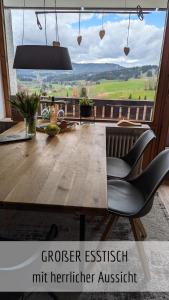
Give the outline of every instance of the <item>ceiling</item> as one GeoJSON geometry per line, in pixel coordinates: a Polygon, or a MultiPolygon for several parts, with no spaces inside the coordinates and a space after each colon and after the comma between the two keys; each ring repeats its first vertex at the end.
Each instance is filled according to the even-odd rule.
{"type": "MultiPolygon", "coordinates": [[[[126,8],[129,9],[135,9],[139,4],[142,8],[147,9],[166,9],[167,7],[167,0],[117,0],[99,0],[95,1],[87,0],[57,0],[57,7],[61,9],[79,9],[83,7],[90,10],[95,9],[121,10],[126,8]]],[[[24,0],[4,0],[4,5],[7,9],[7,7],[12,8],[23,8],[24,6],[24,0]]],[[[43,8],[44,6],[44,0],[25,0],[26,2],[26,8],[43,8]]],[[[49,8],[54,8],[55,0],[46,0],[46,7],[49,8]]]]}

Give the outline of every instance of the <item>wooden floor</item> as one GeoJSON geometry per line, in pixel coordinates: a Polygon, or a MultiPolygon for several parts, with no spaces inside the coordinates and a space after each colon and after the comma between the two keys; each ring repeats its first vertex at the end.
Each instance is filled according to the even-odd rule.
{"type": "Polygon", "coordinates": [[[162,185],[161,186],[158,190],[158,192],[160,196],[160,197],[164,204],[167,210],[167,211],[169,215],[169,181],[166,182],[162,185]]]}

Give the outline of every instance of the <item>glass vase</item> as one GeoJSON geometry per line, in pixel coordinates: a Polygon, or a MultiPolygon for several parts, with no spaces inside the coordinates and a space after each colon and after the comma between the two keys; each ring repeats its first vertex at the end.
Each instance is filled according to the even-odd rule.
{"type": "Polygon", "coordinates": [[[26,132],[26,136],[30,136],[32,137],[36,135],[36,127],[37,119],[37,115],[33,115],[35,116],[29,116],[24,119],[26,132]]]}

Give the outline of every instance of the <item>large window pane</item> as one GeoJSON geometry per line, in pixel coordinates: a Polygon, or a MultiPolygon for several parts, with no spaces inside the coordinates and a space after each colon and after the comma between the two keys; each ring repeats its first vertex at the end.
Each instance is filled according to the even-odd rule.
{"type": "MultiPolygon", "coordinates": [[[[102,28],[102,14],[90,13],[81,15],[81,28],[82,42],[80,46],[77,43],[78,30],[79,26],[78,21],[78,14],[59,14],[58,19],[61,45],[68,47],[73,64],[73,71],[48,71],[26,70],[13,70],[12,65],[16,46],[22,44],[23,30],[22,25],[23,15],[23,11],[18,9],[6,9],[6,24],[12,95],[18,91],[39,92],[49,96],[78,98],[82,96],[82,88],[88,97],[95,99],[95,104],[99,103],[105,106],[104,111],[99,109],[101,118],[114,119],[125,118],[150,121],[153,116],[153,111],[156,92],[161,51],[165,22],[166,12],[154,10],[144,15],[144,21],[140,21],[136,14],[131,14],[129,37],[130,54],[125,56],[123,49],[126,46],[129,21],[129,14],[104,14],[103,19],[103,27],[105,30],[105,37],[101,40],[99,36],[99,32],[102,28]],[[114,112],[111,106],[115,107],[114,112]]],[[[40,15],[39,17],[43,30],[38,29],[34,10],[25,10],[25,25],[24,44],[45,44],[44,20],[44,16],[40,15]]],[[[47,17],[47,28],[48,44],[52,44],[55,39],[55,15],[50,13],[47,17]]]]}

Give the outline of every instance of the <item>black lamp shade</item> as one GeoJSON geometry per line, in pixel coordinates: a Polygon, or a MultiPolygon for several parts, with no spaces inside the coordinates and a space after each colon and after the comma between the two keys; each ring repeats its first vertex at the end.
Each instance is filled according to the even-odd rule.
{"type": "Polygon", "coordinates": [[[68,49],[63,47],[50,46],[32,45],[25,45],[21,46],[17,46],[16,51],[13,68],[16,69],[29,69],[50,70],[72,70],[72,66],[69,54],[68,49]]]}

